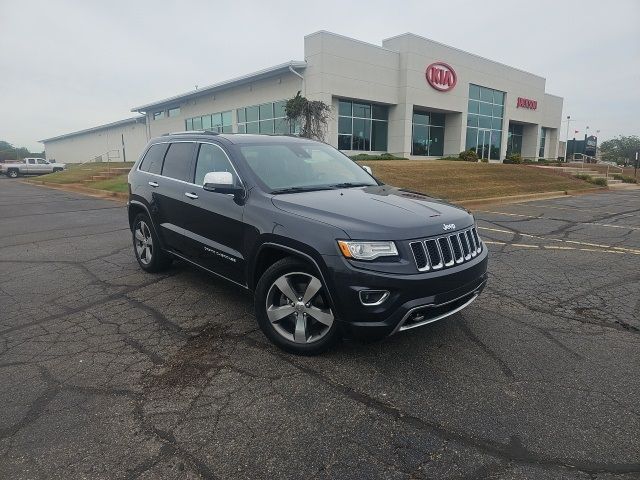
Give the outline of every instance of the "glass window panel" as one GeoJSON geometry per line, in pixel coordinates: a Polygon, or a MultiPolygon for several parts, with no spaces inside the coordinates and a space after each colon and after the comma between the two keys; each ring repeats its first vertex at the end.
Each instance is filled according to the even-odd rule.
{"type": "Polygon", "coordinates": [[[502,118],[503,116],[503,106],[501,105],[496,105],[494,104],[492,109],[494,118],[495,117],[499,117],[502,118]]]}
{"type": "Polygon", "coordinates": [[[188,130],[193,130],[193,119],[187,119],[185,122],[185,129],[188,130]]]}
{"type": "Polygon", "coordinates": [[[372,105],[372,118],[382,120],[387,120],[388,118],[388,108],[387,106],[377,105],[372,105]]]}
{"type": "Polygon", "coordinates": [[[226,125],[222,127],[222,132],[225,133],[233,133],[233,129],[232,125],[226,125]]]}
{"type": "Polygon", "coordinates": [[[493,103],[493,90],[488,88],[482,87],[481,86],[480,95],[480,100],[481,100],[485,102],[493,103]]]}
{"type": "Polygon", "coordinates": [[[371,120],[354,118],[353,123],[353,141],[352,150],[370,150],[370,140],[371,120]]]}
{"type": "Polygon", "coordinates": [[[353,102],[353,116],[355,117],[366,118],[371,118],[371,105],[367,104],[362,104],[353,102]]]}
{"type": "Polygon", "coordinates": [[[504,105],[504,92],[494,90],[494,102],[495,104],[504,105]]]}
{"type": "Polygon", "coordinates": [[[492,105],[487,103],[484,103],[480,102],[479,105],[479,113],[482,115],[492,116],[492,105]]]}
{"type": "Polygon", "coordinates": [[[421,113],[414,112],[413,115],[413,124],[429,125],[429,114],[425,112],[419,112],[421,113]]]}
{"type": "Polygon", "coordinates": [[[443,126],[444,128],[445,122],[445,114],[443,113],[432,113],[431,116],[431,125],[439,126],[443,126]]]}
{"type": "Polygon", "coordinates": [[[274,102],[274,117],[276,118],[281,117],[285,117],[286,115],[285,109],[286,103],[285,101],[274,102]]]}
{"type": "Polygon", "coordinates": [[[470,100],[468,105],[468,109],[469,113],[479,113],[479,102],[472,100],[470,100]]]}
{"type": "Polygon", "coordinates": [[[429,129],[429,156],[443,156],[444,132],[444,127],[431,126],[429,129]]]}
{"type": "Polygon", "coordinates": [[[343,150],[351,150],[351,135],[338,135],[338,149],[343,150]]]}
{"type": "Polygon", "coordinates": [[[414,124],[413,128],[412,139],[412,155],[422,155],[426,156],[428,153],[428,127],[424,125],[414,124]]]}
{"type": "Polygon", "coordinates": [[[246,113],[244,108],[239,108],[241,109],[237,109],[237,119],[238,123],[244,123],[246,120],[246,113]]]}
{"type": "Polygon", "coordinates": [[[259,111],[260,119],[263,120],[268,119],[272,119],[273,117],[273,106],[272,102],[267,104],[263,104],[259,106],[259,111]]]}
{"type": "Polygon", "coordinates": [[[168,111],[168,116],[170,117],[174,117],[179,115],[180,113],[180,107],[173,107],[175,108],[170,108],[168,111]]]}
{"type": "Polygon", "coordinates": [[[246,133],[251,134],[258,134],[259,132],[259,126],[258,122],[252,122],[246,124],[246,133]]]}
{"type": "Polygon", "coordinates": [[[238,124],[238,133],[246,133],[246,124],[238,124]]]}
{"type": "Polygon", "coordinates": [[[258,106],[251,106],[246,108],[246,121],[248,122],[253,121],[257,121],[259,118],[259,113],[258,106]]]}
{"type": "Polygon", "coordinates": [[[482,128],[490,129],[491,127],[491,117],[480,116],[478,117],[479,121],[479,127],[482,128]]]}
{"type": "Polygon", "coordinates": [[[197,118],[193,118],[193,129],[196,130],[202,130],[202,117],[195,117],[197,118]]]}
{"type": "Polygon", "coordinates": [[[222,125],[222,115],[219,113],[212,115],[212,126],[216,127],[222,125]]]}
{"type": "Polygon", "coordinates": [[[465,150],[469,150],[471,149],[476,150],[477,144],[478,129],[474,128],[467,128],[466,142],[465,146],[465,150]]]}
{"type": "Polygon", "coordinates": [[[478,116],[473,114],[468,114],[467,119],[467,126],[477,128],[478,126],[478,116]]]}
{"type": "Polygon", "coordinates": [[[285,118],[275,119],[274,133],[277,134],[283,135],[291,133],[290,132],[290,128],[288,120],[285,118]]]}
{"type": "Polygon", "coordinates": [[[205,175],[210,172],[228,172],[235,176],[233,168],[227,156],[220,147],[210,144],[201,144],[197,159],[194,182],[197,185],[203,185],[205,175]]]}
{"type": "Polygon", "coordinates": [[[479,100],[480,98],[480,87],[476,85],[470,84],[469,91],[469,98],[479,100]]]}
{"type": "Polygon", "coordinates": [[[189,181],[189,173],[194,144],[190,142],[179,142],[171,144],[166,154],[162,169],[162,175],[168,177],[184,181],[189,181]]]}
{"type": "Polygon", "coordinates": [[[352,132],[352,117],[339,117],[338,122],[338,133],[343,134],[351,134],[352,132]]]}
{"type": "Polygon", "coordinates": [[[497,160],[501,159],[500,158],[501,134],[501,132],[493,131],[492,130],[491,136],[490,159],[497,160]]]}
{"type": "Polygon", "coordinates": [[[226,111],[221,113],[222,125],[226,125],[230,126],[232,125],[231,112],[232,111],[226,111]]]}
{"type": "Polygon", "coordinates": [[[346,101],[341,101],[343,100],[339,101],[339,115],[346,116],[351,116],[352,114],[352,102],[346,101]]]}
{"type": "Polygon", "coordinates": [[[494,117],[491,122],[491,128],[495,130],[502,130],[502,120],[503,119],[494,117]]]}
{"type": "Polygon", "coordinates": [[[273,134],[274,132],[274,124],[273,120],[263,120],[259,122],[259,133],[264,134],[273,134]]]}
{"type": "Polygon", "coordinates": [[[371,144],[371,150],[378,151],[387,151],[388,122],[384,121],[372,121],[371,144]]]}
{"type": "Polygon", "coordinates": [[[202,128],[206,130],[211,129],[212,125],[212,117],[208,115],[202,117],[202,128]]]}
{"type": "Polygon", "coordinates": [[[147,172],[156,174],[160,174],[162,167],[163,159],[167,148],[167,144],[155,144],[150,147],[145,156],[140,166],[140,170],[147,172]]]}
{"type": "Polygon", "coordinates": [[[522,145],[522,137],[518,135],[514,135],[512,138],[512,153],[516,153],[520,154],[521,153],[522,145]]]}

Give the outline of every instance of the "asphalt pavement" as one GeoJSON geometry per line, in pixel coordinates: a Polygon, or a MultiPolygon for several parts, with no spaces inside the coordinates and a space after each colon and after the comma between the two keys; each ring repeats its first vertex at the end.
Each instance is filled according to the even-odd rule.
{"type": "Polygon", "coordinates": [[[623,191],[481,208],[476,214],[480,234],[490,250],[489,287],[471,307],[441,322],[370,344],[346,341],[329,354],[311,358],[290,356],[274,348],[256,327],[250,294],[178,262],[164,274],[144,274],[135,262],[124,208],[121,204],[0,178],[0,479],[194,478],[415,479],[632,479],[640,476],[640,192],[623,191]]]}

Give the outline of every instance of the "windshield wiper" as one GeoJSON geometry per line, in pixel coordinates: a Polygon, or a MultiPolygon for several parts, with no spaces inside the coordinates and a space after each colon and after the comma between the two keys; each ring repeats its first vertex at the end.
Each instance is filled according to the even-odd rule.
{"type": "Polygon", "coordinates": [[[276,189],[271,192],[273,194],[294,193],[305,192],[323,190],[327,190],[332,188],[332,186],[295,186],[293,187],[288,187],[276,189]]]}
{"type": "Polygon", "coordinates": [[[331,187],[334,188],[350,188],[368,186],[375,186],[369,183],[357,182],[344,182],[342,183],[332,184],[331,187]]]}

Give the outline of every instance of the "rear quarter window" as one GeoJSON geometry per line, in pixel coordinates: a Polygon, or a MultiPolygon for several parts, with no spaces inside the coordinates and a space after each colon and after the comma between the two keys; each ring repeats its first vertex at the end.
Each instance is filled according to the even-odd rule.
{"type": "Polygon", "coordinates": [[[167,151],[162,169],[162,176],[184,181],[191,181],[189,177],[191,177],[190,172],[191,162],[193,153],[193,149],[195,145],[193,142],[179,142],[175,143],[172,143],[167,151]]]}
{"type": "Polygon", "coordinates": [[[162,170],[163,159],[167,148],[167,144],[155,144],[150,147],[140,165],[140,170],[150,173],[156,174],[160,174],[162,170]]]}

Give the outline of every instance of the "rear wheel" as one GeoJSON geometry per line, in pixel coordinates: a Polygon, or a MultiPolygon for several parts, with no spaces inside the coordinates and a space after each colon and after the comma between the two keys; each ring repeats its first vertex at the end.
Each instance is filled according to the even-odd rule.
{"type": "Polygon", "coordinates": [[[62,168],[58,167],[53,169],[53,173],[58,172],[63,170],[62,168]]]}
{"type": "Polygon", "coordinates": [[[326,289],[317,272],[308,265],[293,258],[284,258],[268,268],[259,281],[255,293],[255,310],[258,323],[267,337],[280,348],[292,353],[307,355],[313,355],[328,350],[339,338],[338,326],[334,311],[331,307],[326,289]]]}
{"type": "Polygon", "coordinates": [[[139,214],[134,218],[132,236],[135,255],[140,267],[147,272],[158,272],[164,270],[170,266],[172,259],[168,254],[161,249],[159,241],[149,218],[146,214],[139,214]]]}
{"type": "Polygon", "coordinates": [[[19,173],[17,169],[10,169],[9,171],[8,169],[7,176],[10,178],[17,178],[19,175],[19,173]]]}

